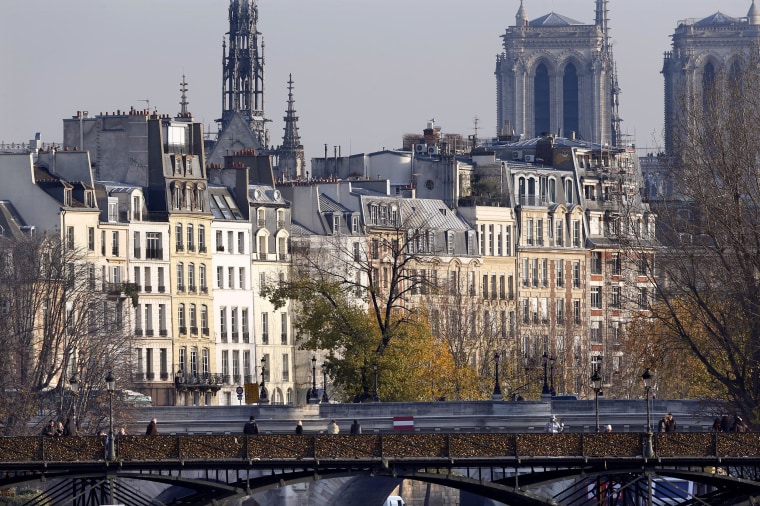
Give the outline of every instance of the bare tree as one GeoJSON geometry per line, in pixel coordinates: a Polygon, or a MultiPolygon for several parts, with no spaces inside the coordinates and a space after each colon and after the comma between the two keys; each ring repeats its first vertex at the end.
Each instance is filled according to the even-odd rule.
{"type": "Polygon", "coordinates": [[[0,299],[3,303],[0,318],[0,343],[4,357],[0,365],[0,396],[4,410],[2,418],[4,434],[21,434],[27,432],[29,423],[37,413],[48,413],[51,418],[62,419],[77,413],[80,419],[88,413],[96,398],[105,391],[103,379],[109,370],[128,378],[130,338],[121,287],[113,287],[110,293],[100,289],[93,264],[88,264],[81,253],[64,248],[56,237],[44,236],[19,239],[4,239],[0,244],[2,267],[0,274],[0,299]],[[74,376],[82,387],[80,396],[72,396],[69,383],[74,376]]]}
{"type": "Polygon", "coordinates": [[[746,61],[736,61],[730,70],[705,79],[704,88],[682,97],[674,154],[670,168],[675,193],[657,205],[662,239],[666,247],[650,277],[656,286],[657,298],[651,306],[653,316],[658,319],[665,337],[677,347],[683,344],[704,368],[722,395],[751,422],[757,423],[760,413],[760,266],[760,129],[760,74],[757,58],[746,61]]]}

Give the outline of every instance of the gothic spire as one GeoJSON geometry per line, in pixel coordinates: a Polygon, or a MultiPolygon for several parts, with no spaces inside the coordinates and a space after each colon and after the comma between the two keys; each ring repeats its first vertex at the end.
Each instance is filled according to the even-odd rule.
{"type": "Polygon", "coordinates": [[[188,107],[189,103],[187,99],[187,86],[186,77],[183,73],[182,79],[180,91],[181,91],[181,99],[180,106],[181,104],[180,114],[183,118],[189,115],[188,111],[188,107]]]}
{"type": "Polygon", "coordinates": [[[286,115],[283,118],[285,122],[283,140],[282,144],[278,151],[279,159],[279,164],[283,178],[288,179],[293,177],[298,178],[304,176],[305,164],[304,150],[299,136],[297,123],[298,117],[294,106],[292,74],[289,74],[288,87],[288,98],[286,115]]]}

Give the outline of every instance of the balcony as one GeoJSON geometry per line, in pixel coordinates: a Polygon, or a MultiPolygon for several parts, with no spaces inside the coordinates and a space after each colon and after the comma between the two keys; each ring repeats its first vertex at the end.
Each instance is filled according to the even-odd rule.
{"type": "Polygon", "coordinates": [[[153,337],[154,335],[154,330],[152,329],[146,329],[145,334],[148,337],[153,337]]]}
{"type": "Polygon", "coordinates": [[[139,248],[134,248],[134,252],[133,250],[135,260],[136,259],[140,259],[141,257],[141,249],[139,248]]]}
{"type": "Polygon", "coordinates": [[[176,251],[179,252],[184,251],[184,246],[181,244],[177,244],[175,248],[176,251]]]}
{"type": "Polygon", "coordinates": [[[152,248],[147,248],[145,257],[146,259],[159,260],[163,260],[163,250],[160,248],[156,249],[152,248]]]}
{"type": "Polygon", "coordinates": [[[198,327],[192,327],[191,325],[190,330],[191,335],[198,335],[198,327]]]}
{"type": "Polygon", "coordinates": [[[202,330],[202,335],[207,336],[209,336],[209,328],[207,327],[203,327],[202,330]]]}
{"type": "Polygon", "coordinates": [[[179,327],[179,333],[182,335],[186,335],[187,333],[187,327],[179,327]]]}
{"type": "Polygon", "coordinates": [[[140,328],[136,328],[135,330],[135,334],[133,334],[137,337],[142,337],[143,335],[143,330],[140,328]]]}
{"type": "Polygon", "coordinates": [[[158,292],[161,293],[165,293],[166,289],[166,287],[162,285],[159,285],[158,288],[158,292]]]}
{"type": "Polygon", "coordinates": [[[200,291],[201,293],[206,294],[208,293],[208,287],[204,285],[205,286],[201,286],[200,291]]]}
{"type": "Polygon", "coordinates": [[[190,243],[192,244],[188,244],[187,250],[190,252],[194,252],[195,251],[195,247],[194,244],[190,243]]]}
{"type": "Polygon", "coordinates": [[[202,373],[177,373],[174,378],[175,384],[175,389],[182,391],[196,391],[215,392],[221,389],[224,382],[224,376],[220,374],[202,373]]]}
{"type": "Polygon", "coordinates": [[[226,332],[222,332],[220,335],[220,339],[222,343],[227,343],[228,341],[228,336],[226,332]]]}
{"type": "Polygon", "coordinates": [[[244,382],[247,383],[253,383],[254,381],[253,376],[249,374],[248,374],[244,376],[244,382]]]}
{"type": "Polygon", "coordinates": [[[224,246],[222,245],[217,245],[216,249],[218,253],[219,252],[224,252],[225,250],[224,246]]]}
{"type": "Polygon", "coordinates": [[[240,384],[241,380],[241,376],[240,374],[236,374],[234,375],[233,376],[233,384],[240,384]]]}
{"type": "Polygon", "coordinates": [[[147,372],[146,374],[146,378],[148,381],[152,381],[155,380],[155,373],[153,372],[147,372]]]}
{"type": "Polygon", "coordinates": [[[189,285],[188,290],[188,292],[194,293],[197,292],[197,287],[194,285],[189,285]]]}
{"type": "Polygon", "coordinates": [[[231,334],[232,342],[237,343],[239,338],[239,333],[234,331],[231,334]]]}
{"type": "Polygon", "coordinates": [[[184,292],[185,290],[185,286],[183,285],[177,285],[177,292],[184,292]]]}
{"type": "Polygon", "coordinates": [[[164,381],[168,380],[169,377],[168,372],[161,372],[160,375],[160,380],[164,381]]]}
{"type": "Polygon", "coordinates": [[[199,245],[199,253],[206,253],[207,251],[207,249],[205,245],[199,245]]]}
{"type": "Polygon", "coordinates": [[[243,332],[243,343],[249,343],[250,341],[250,336],[249,332],[243,332]]]}
{"type": "Polygon", "coordinates": [[[147,285],[143,287],[144,291],[144,292],[149,293],[153,292],[152,291],[152,287],[151,285],[147,285]]]}
{"type": "Polygon", "coordinates": [[[167,329],[163,329],[159,330],[159,336],[162,337],[166,337],[168,336],[168,332],[167,329]]]}

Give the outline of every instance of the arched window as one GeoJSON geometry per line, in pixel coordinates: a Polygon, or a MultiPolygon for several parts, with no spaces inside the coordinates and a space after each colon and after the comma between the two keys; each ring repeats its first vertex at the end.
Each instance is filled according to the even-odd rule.
{"type": "Polygon", "coordinates": [[[579,91],[577,70],[574,64],[570,63],[565,67],[563,79],[563,127],[562,135],[569,138],[570,132],[578,132],[579,128],[579,91]]]}
{"type": "Polygon", "coordinates": [[[542,63],[537,67],[534,79],[534,114],[535,136],[539,136],[551,130],[550,121],[550,90],[549,73],[547,67],[542,63]]]}
{"type": "Polygon", "coordinates": [[[716,91],[715,82],[715,69],[712,63],[708,62],[704,67],[703,76],[703,106],[706,110],[712,102],[713,103],[715,99],[714,95],[716,91]]]}

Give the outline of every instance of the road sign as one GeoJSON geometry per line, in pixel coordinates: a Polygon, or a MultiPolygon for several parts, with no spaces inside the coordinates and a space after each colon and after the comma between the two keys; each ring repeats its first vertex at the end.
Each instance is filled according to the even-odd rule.
{"type": "Polygon", "coordinates": [[[239,395],[242,395],[244,392],[244,390],[242,386],[238,386],[236,389],[236,393],[239,395]]]}

